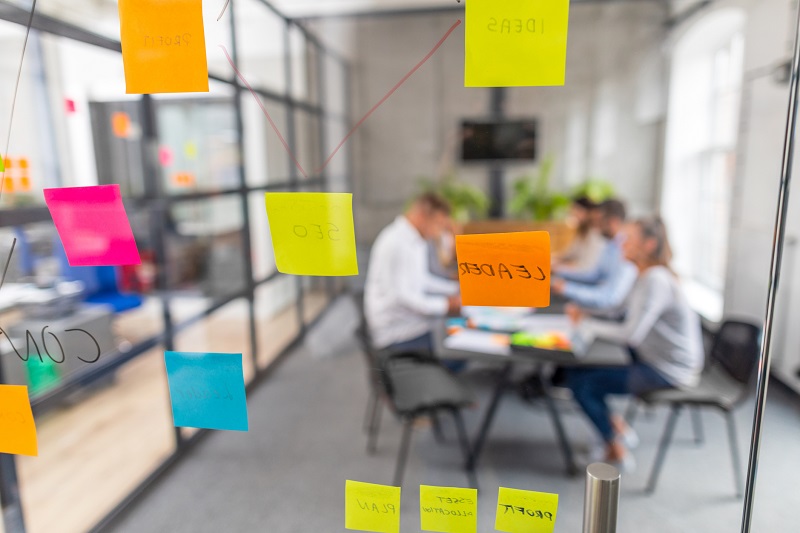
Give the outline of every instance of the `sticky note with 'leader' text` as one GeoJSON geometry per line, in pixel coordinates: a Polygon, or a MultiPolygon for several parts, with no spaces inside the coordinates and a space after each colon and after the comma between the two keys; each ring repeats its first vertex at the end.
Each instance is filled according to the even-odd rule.
{"type": "Polygon", "coordinates": [[[471,306],[532,307],[548,307],[550,302],[550,237],[546,231],[466,235],[456,235],[456,247],[462,303],[471,306]]]}

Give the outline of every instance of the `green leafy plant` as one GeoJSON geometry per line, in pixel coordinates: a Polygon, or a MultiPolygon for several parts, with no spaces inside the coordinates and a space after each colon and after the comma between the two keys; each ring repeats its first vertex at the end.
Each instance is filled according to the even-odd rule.
{"type": "Polygon", "coordinates": [[[615,188],[613,184],[608,181],[593,177],[589,177],[582,183],[574,187],[572,191],[573,197],[583,196],[587,197],[596,203],[600,203],[615,196],[615,188]]]}
{"type": "Polygon", "coordinates": [[[553,156],[547,156],[542,161],[536,174],[521,177],[514,182],[513,187],[514,193],[509,205],[509,209],[512,215],[520,218],[541,221],[553,220],[562,217],[570,203],[570,197],[565,194],[551,190],[550,183],[554,161],[553,156]]]}
{"type": "Polygon", "coordinates": [[[423,192],[435,192],[448,201],[451,207],[453,219],[461,223],[465,223],[472,219],[485,217],[489,207],[489,200],[485,193],[475,186],[461,182],[452,176],[448,176],[438,182],[427,178],[419,178],[420,185],[423,192]]]}

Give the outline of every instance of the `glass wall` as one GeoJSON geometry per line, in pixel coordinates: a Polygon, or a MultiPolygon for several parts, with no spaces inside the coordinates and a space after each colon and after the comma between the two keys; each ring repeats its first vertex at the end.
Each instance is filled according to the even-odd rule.
{"type": "MultiPolygon", "coordinates": [[[[50,20],[47,31],[32,30],[17,102],[4,190],[0,199],[0,252],[5,259],[14,249],[0,299],[4,338],[0,342],[0,383],[28,384],[37,425],[40,455],[34,458],[5,456],[0,466],[3,494],[13,494],[15,471],[21,502],[6,498],[2,506],[21,510],[26,532],[85,531],[102,522],[132,493],[151,480],[167,461],[181,454],[202,432],[173,428],[163,358],[164,350],[242,353],[246,383],[269,372],[272,364],[296,342],[330,302],[333,284],[281,275],[276,271],[263,197],[268,190],[323,190],[333,187],[315,171],[322,161],[322,133],[345,122],[345,91],[329,94],[317,70],[319,64],[346,74],[347,67],[306,36],[305,31],[256,0],[236,0],[220,22],[205,26],[211,84],[210,93],[148,96],[126,95],[115,6],[104,6],[95,12],[71,11],[64,2],[41,0],[37,9],[50,20]],[[43,188],[119,183],[143,263],[132,267],[70,267],[43,200],[43,188]],[[59,365],[45,355],[56,343],[38,336],[44,325],[59,338],[67,358],[59,365]],[[234,71],[217,45],[224,45],[260,100],[234,78],[234,71]],[[301,182],[288,151],[298,154],[309,176],[301,182]],[[263,111],[262,105],[288,145],[287,151],[263,111]],[[66,331],[77,328],[90,332],[91,338],[66,331]],[[328,119],[328,105],[336,110],[336,119],[328,119]]],[[[14,80],[26,29],[11,21],[25,19],[23,6],[0,10],[1,72],[5,80],[14,80]]],[[[13,84],[0,83],[0,103],[11,105],[13,84]]],[[[219,5],[204,5],[204,20],[217,20],[219,5]]],[[[341,153],[338,169],[340,179],[348,173],[347,153],[341,153]]]]}

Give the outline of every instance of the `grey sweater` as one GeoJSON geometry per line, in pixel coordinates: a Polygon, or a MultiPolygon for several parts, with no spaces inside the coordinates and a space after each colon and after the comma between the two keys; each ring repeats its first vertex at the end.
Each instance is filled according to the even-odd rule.
{"type": "Polygon", "coordinates": [[[680,388],[689,388],[698,384],[704,363],[704,351],[699,318],[689,306],[674,275],[665,267],[658,266],[647,269],[640,275],[626,302],[626,314],[622,322],[587,318],[580,323],[575,333],[575,351],[578,355],[597,338],[619,343],[634,348],[642,361],[654,368],[673,385],[680,388]]]}

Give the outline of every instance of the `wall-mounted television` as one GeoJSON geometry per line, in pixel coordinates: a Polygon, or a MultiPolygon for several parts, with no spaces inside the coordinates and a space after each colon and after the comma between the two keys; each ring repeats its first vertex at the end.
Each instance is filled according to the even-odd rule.
{"type": "Polygon", "coordinates": [[[486,121],[468,120],[462,121],[461,130],[461,156],[464,161],[530,160],[535,160],[537,155],[537,120],[523,120],[486,121]]]}

